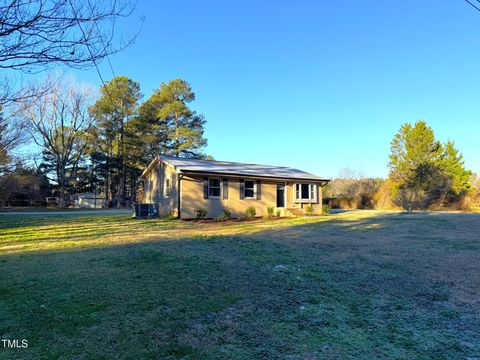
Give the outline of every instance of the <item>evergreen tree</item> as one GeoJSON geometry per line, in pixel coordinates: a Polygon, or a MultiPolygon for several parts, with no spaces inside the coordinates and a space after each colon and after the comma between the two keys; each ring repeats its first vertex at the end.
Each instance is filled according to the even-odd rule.
{"type": "Polygon", "coordinates": [[[465,170],[463,157],[452,141],[448,141],[444,146],[443,153],[439,161],[440,167],[445,177],[449,179],[449,186],[446,194],[449,198],[452,201],[456,200],[467,193],[471,188],[471,180],[472,172],[466,169],[465,170]]]}
{"type": "Polygon", "coordinates": [[[409,211],[418,208],[424,208],[435,202],[441,205],[446,205],[450,202],[457,200],[467,192],[470,187],[470,180],[471,172],[464,168],[463,158],[452,142],[447,142],[444,147],[435,137],[433,130],[423,121],[419,121],[413,125],[407,123],[403,125],[392,141],[389,168],[390,166],[390,179],[395,182],[394,202],[409,211]]]}
{"type": "Polygon", "coordinates": [[[435,166],[442,153],[442,147],[439,141],[435,140],[434,131],[423,121],[417,121],[414,126],[408,123],[404,123],[392,141],[389,167],[391,171],[390,174],[391,178],[403,185],[418,185],[418,182],[422,182],[426,186],[429,180],[429,173],[435,166]]]}
{"type": "Polygon", "coordinates": [[[195,95],[191,88],[190,84],[183,79],[172,80],[167,83],[162,83],[160,87],[152,96],[152,100],[160,105],[157,114],[158,119],[162,120],[167,133],[167,142],[166,146],[167,152],[176,156],[195,157],[202,157],[202,151],[207,142],[203,137],[205,121],[204,116],[190,109],[187,105],[195,99],[195,95]]]}
{"type": "Polygon", "coordinates": [[[90,111],[96,120],[98,131],[98,135],[100,142],[99,150],[106,152],[108,157],[107,166],[107,176],[105,188],[107,193],[107,200],[111,200],[116,187],[118,197],[117,206],[126,206],[126,188],[128,168],[127,151],[128,136],[127,129],[127,123],[136,116],[138,108],[138,103],[141,97],[140,86],[137,82],[124,76],[118,76],[101,87],[101,96],[91,108],[90,111]]]}
{"type": "Polygon", "coordinates": [[[418,208],[423,208],[429,205],[437,196],[439,182],[443,183],[443,178],[439,177],[438,162],[442,152],[442,146],[435,138],[433,130],[423,121],[417,121],[413,127],[410,123],[403,124],[399,131],[392,141],[389,168],[390,166],[390,178],[396,183],[393,202],[409,211],[418,208]]]}

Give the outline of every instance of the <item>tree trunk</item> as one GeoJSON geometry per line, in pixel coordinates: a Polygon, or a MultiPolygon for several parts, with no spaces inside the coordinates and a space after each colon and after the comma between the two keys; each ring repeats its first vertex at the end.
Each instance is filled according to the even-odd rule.
{"type": "Polygon", "coordinates": [[[120,167],[119,179],[118,198],[117,207],[124,207],[125,205],[126,182],[126,170],[124,152],[124,131],[123,120],[121,121],[122,125],[120,129],[119,143],[120,167]]]}
{"type": "Polygon", "coordinates": [[[125,205],[125,189],[126,191],[125,166],[122,160],[120,175],[119,173],[119,185],[118,194],[119,194],[118,198],[117,207],[124,207],[125,205]]]}
{"type": "Polygon", "coordinates": [[[175,153],[178,158],[179,154],[179,132],[178,128],[179,126],[178,115],[175,115],[175,153]]]}
{"type": "Polygon", "coordinates": [[[59,190],[58,198],[59,198],[58,202],[57,207],[62,208],[66,207],[65,206],[65,166],[63,165],[63,161],[61,157],[57,157],[57,164],[58,162],[57,169],[57,174],[58,192],[59,190]]]}
{"type": "Polygon", "coordinates": [[[109,147],[107,153],[107,155],[105,165],[105,180],[104,187],[105,205],[107,208],[110,207],[110,195],[109,186],[110,186],[109,182],[110,178],[110,163],[111,149],[110,145],[108,145],[109,147]]]}
{"type": "Polygon", "coordinates": [[[59,188],[59,196],[58,207],[61,208],[65,208],[65,193],[64,188],[65,187],[61,186],[59,188]]]}

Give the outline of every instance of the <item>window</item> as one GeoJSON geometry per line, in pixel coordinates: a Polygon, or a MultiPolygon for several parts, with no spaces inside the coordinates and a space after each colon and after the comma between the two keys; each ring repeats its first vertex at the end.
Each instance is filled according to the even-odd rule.
{"type": "Polygon", "coordinates": [[[244,185],[244,198],[248,198],[252,199],[255,198],[255,181],[251,180],[245,180],[244,185]]]}
{"type": "Polygon", "coordinates": [[[166,178],[168,179],[165,179],[165,198],[168,198],[170,194],[170,179],[166,178]]]}
{"type": "Polygon", "coordinates": [[[316,185],[314,184],[295,184],[295,200],[298,201],[316,201],[316,185]]]}
{"type": "Polygon", "coordinates": [[[220,198],[221,192],[220,183],[220,179],[216,178],[209,178],[208,185],[208,193],[209,197],[216,198],[220,198]]]}

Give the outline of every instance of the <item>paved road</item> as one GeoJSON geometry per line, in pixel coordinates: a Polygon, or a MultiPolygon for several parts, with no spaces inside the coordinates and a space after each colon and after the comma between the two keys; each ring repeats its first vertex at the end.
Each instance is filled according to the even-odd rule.
{"type": "Polygon", "coordinates": [[[108,209],[104,210],[89,210],[67,211],[69,210],[64,211],[58,210],[60,211],[20,211],[0,212],[0,216],[3,215],[64,215],[69,214],[73,215],[77,214],[86,215],[84,214],[91,215],[111,215],[130,214],[134,213],[132,209],[108,209]]]}

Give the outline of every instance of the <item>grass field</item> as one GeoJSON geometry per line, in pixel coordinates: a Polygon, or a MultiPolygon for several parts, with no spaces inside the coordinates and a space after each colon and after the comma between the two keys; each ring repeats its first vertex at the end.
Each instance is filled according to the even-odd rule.
{"type": "Polygon", "coordinates": [[[340,359],[455,359],[480,358],[480,216],[464,214],[412,214],[365,212],[353,212],[326,217],[218,223],[181,222],[173,220],[134,220],[125,215],[1,215],[0,223],[0,339],[28,339],[28,349],[0,349],[0,359],[340,359]]]}

